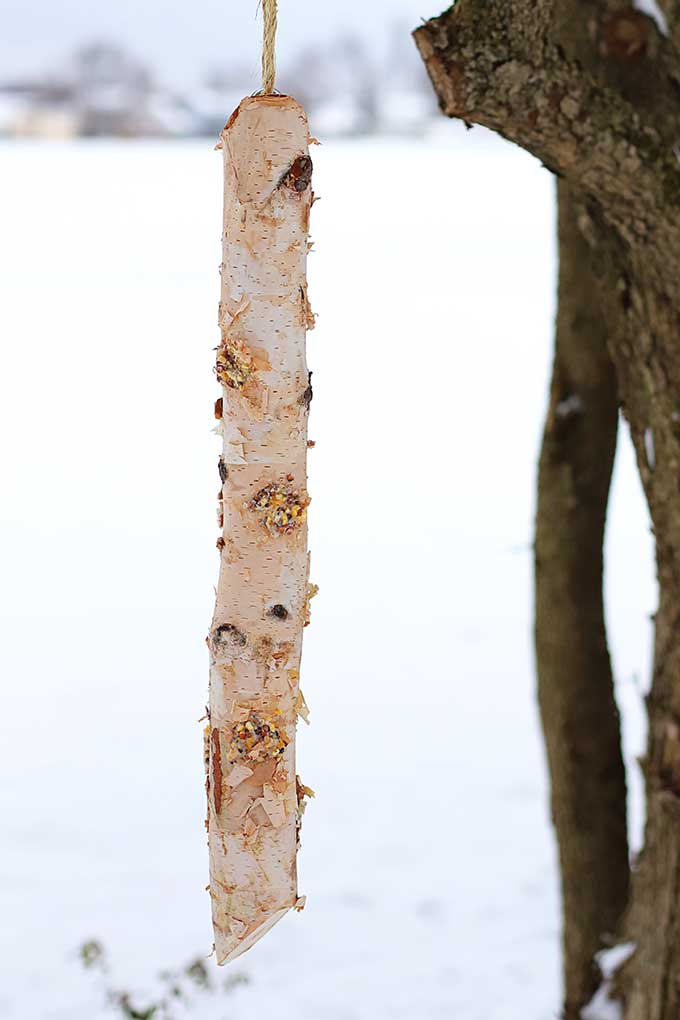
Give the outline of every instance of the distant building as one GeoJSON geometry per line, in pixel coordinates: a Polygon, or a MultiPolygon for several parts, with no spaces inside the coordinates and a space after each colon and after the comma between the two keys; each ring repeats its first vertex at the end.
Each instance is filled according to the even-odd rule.
{"type": "Polygon", "coordinates": [[[0,85],[0,136],[33,137],[44,137],[58,139],[71,138],[80,133],[80,120],[70,95],[62,89],[45,82],[29,82],[9,83],[4,86],[0,85]]]}

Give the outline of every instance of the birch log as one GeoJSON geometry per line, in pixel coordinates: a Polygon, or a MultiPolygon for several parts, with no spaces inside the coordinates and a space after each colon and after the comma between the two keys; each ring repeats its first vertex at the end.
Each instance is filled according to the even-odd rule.
{"type": "Polygon", "coordinates": [[[212,911],[218,964],[226,963],[248,949],[291,908],[303,906],[298,896],[296,860],[301,812],[306,791],[296,778],[295,739],[297,716],[306,712],[298,681],[303,627],[308,620],[310,595],[306,513],[309,500],[306,488],[307,422],[312,391],[305,356],[306,330],[313,325],[306,285],[309,213],[313,199],[307,118],[302,108],[288,96],[261,95],[243,100],[225,127],[220,142],[224,158],[224,216],[219,321],[221,337],[215,369],[224,394],[215,407],[223,437],[220,477],[221,563],[215,610],[208,642],[211,662],[208,743],[208,822],[212,911]]]}

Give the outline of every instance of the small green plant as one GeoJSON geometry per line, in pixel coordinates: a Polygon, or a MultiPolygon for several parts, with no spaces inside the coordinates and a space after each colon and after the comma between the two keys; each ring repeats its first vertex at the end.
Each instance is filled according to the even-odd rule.
{"type": "Polygon", "coordinates": [[[87,969],[102,967],[103,963],[103,948],[97,940],[91,940],[82,944],[79,950],[80,959],[84,967],[87,969]]]}
{"type": "Polygon", "coordinates": [[[197,991],[203,994],[226,994],[241,986],[248,984],[249,978],[243,973],[238,972],[231,974],[223,981],[216,981],[204,957],[196,957],[179,970],[163,970],[156,976],[157,991],[148,1002],[140,1002],[130,991],[114,987],[109,978],[110,969],[107,955],[101,942],[95,938],[82,943],[78,950],[79,960],[85,969],[99,973],[104,985],[103,990],[106,1001],[124,1020],[175,1020],[193,1006],[191,991],[197,991]]]}

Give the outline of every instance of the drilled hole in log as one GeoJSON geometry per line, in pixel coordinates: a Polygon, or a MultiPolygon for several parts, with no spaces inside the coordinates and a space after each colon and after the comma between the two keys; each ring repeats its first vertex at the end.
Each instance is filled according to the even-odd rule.
{"type": "Polygon", "coordinates": [[[309,409],[313,396],[313,390],[311,381],[312,377],[312,373],[310,370],[308,377],[308,385],[302,394],[299,399],[299,403],[309,409]]]}
{"type": "Polygon", "coordinates": [[[285,606],[281,604],[276,604],[268,610],[269,615],[281,620],[288,619],[289,613],[285,606]]]}
{"type": "Polygon", "coordinates": [[[232,624],[227,623],[219,626],[213,631],[211,642],[213,651],[216,655],[222,653],[229,652],[236,648],[241,648],[246,646],[247,642],[247,638],[245,634],[232,624]]]}
{"type": "Polygon", "coordinates": [[[298,193],[302,192],[310,185],[311,181],[313,166],[311,158],[307,155],[301,155],[295,159],[288,170],[282,177],[279,184],[285,186],[298,193]]]}

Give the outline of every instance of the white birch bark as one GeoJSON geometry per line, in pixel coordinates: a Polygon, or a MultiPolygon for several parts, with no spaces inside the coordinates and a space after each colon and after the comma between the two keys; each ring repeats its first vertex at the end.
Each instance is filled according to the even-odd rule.
{"type": "Polygon", "coordinates": [[[223,258],[219,323],[222,335],[215,368],[224,393],[216,408],[224,437],[220,467],[221,567],[209,643],[211,664],[208,742],[208,822],[212,911],[218,964],[226,963],[249,948],[292,907],[299,907],[296,862],[300,816],[305,790],[296,779],[295,738],[297,715],[306,711],[298,683],[303,629],[308,617],[309,596],[306,509],[309,501],[306,489],[307,422],[311,392],[305,354],[306,329],[314,325],[305,287],[309,216],[312,200],[308,126],[304,110],[290,97],[266,95],[243,99],[221,135],[224,163],[223,258]]]}

